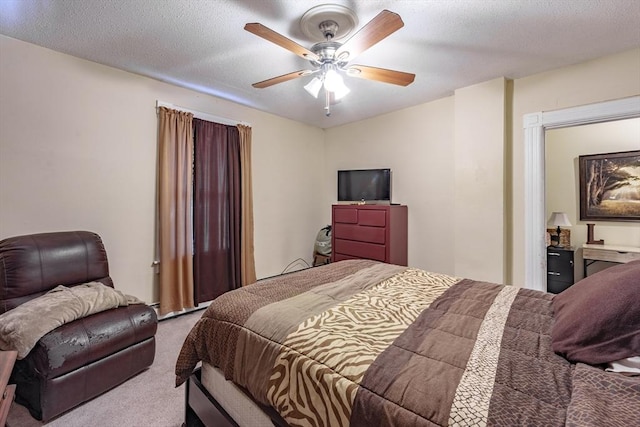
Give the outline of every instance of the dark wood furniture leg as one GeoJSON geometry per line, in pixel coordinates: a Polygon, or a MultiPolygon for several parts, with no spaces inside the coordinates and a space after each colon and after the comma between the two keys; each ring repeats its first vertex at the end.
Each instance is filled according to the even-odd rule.
{"type": "Polygon", "coordinates": [[[201,371],[199,368],[188,380],[185,388],[186,392],[185,407],[185,422],[182,426],[189,427],[240,427],[232,418],[210,394],[201,383],[201,371]]]}
{"type": "MultiPolygon", "coordinates": [[[[201,382],[201,369],[197,369],[188,379],[185,388],[186,392],[185,407],[185,421],[182,427],[240,427],[237,423],[216,400],[207,390],[201,382]]],[[[271,420],[272,424],[276,427],[288,427],[287,424],[273,408],[267,407],[256,402],[271,420]]]]}
{"type": "Polygon", "coordinates": [[[5,427],[6,422],[11,405],[14,399],[16,386],[15,385],[7,385],[15,362],[17,357],[17,351],[0,351],[0,426],[5,427]]]}

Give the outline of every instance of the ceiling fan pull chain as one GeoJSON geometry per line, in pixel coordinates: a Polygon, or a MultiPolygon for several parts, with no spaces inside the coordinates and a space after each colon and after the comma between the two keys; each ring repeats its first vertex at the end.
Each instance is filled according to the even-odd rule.
{"type": "Polygon", "coordinates": [[[325,109],[325,114],[328,118],[331,114],[330,105],[330,92],[326,90],[325,91],[325,104],[324,111],[325,109]]]}

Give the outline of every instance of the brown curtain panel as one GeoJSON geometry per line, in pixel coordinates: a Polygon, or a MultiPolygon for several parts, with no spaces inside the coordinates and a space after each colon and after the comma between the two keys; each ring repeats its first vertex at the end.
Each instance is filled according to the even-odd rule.
{"type": "Polygon", "coordinates": [[[241,286],[241,202],[240,153],[239,130],[235,127],[194,119],[195,147],[194,208],[194,279],[196,303],[212,300],[223,293],[241,286]]]}
{"type": "Polygon", "coordinates": [[[241,231],[241,280],[242,286],[256,282],[256,277],[254,251],[254,233],[253,210],[252,177],[251,145],[252,139],[252,131],[251,127],[243,125],[238,125],[240,144],[241,184],[242,210],[241,231]]]}
{"type": "Polygon", "coordinates": [[[159,114],[158,221],[158,234],[159,257],[160,315],[186,308],[194,307],[193,286],[193,223],[191,209],[193,185],[193,135],[192,114],[159,107],[159,114]]]}

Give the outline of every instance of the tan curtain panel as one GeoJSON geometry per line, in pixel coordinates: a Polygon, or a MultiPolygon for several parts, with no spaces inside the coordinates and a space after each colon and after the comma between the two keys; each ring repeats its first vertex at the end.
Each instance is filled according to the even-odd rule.
{"type": "Polygon", "coordinates": [[[256,277],[254,253],[254,233],[253,210],[251,149],[252,133],[251,127],[243,125],[238,125],[240,140],[241,190],[242,205],[241,236],[241,280],[243,286],[249,284],[256,282],[256,277]]]}
{"type": "Polygon", "coordinates": [[[194,307],[193,288],[193,227],[191,207],[193,196],[193,114],[172,110],[165,107],[159,107],[159,130],[158,205],[159,234],[158,238],[160,267],[159,272],[160,300],[160,315],[188,308],[194,307]]]}

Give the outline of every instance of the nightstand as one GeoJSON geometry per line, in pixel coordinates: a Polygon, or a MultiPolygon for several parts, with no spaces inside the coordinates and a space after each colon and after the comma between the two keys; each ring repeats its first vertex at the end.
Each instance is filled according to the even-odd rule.
{"type": "Polygon", "coordinates": [[[547,292],[554,293],[560,293],[569,287],[574,284],[574,248],[570,247],[559,247],[549,246],[547,249],[547,292]]]}
{"type": "Polygon", "coordinates": [[[17,356],[17,351],[0,351],[0,426],[5,426],[10,407],[14,399],[16,385],[7,385],[17,356]]]}

